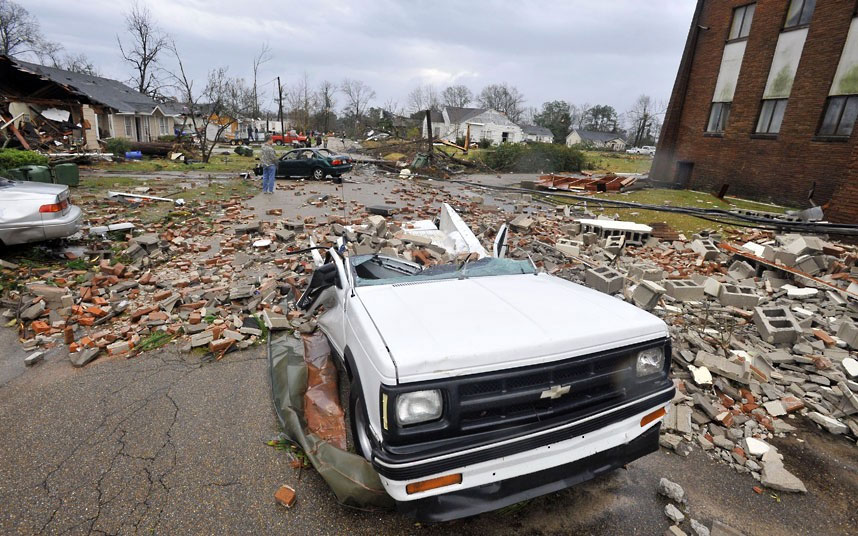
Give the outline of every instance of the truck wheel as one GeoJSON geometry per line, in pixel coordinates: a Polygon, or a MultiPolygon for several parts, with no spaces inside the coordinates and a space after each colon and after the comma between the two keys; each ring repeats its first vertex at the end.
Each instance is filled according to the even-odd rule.
{"type": "Polygon", "coordinates": [[[368,418],[365,405],[362,396],[362,390],[360,385],[356,379],[353,379],[350,386],[349,399],[349,412],[352,436],[356,452],[364,457],[370,461],[372,452],[371,442],[367,433],[368,418]]]}
{"type": "Polygon", "coordinates": [[[283,142],[281,140],[277,140],[275,143],[276,145],[281,146],[283,145],[283,142]]]}
{"type": "Polygon", "coordinates": [[[322,180],[324,179],[326,175],[323,169],[318,167],[317,167],[312,170],[312,177],[316,180],[322,180]]]}

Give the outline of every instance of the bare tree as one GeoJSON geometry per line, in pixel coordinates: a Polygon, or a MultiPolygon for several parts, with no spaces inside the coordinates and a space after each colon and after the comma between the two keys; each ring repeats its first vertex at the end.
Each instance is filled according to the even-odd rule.
{"type": "Polygon", "coordinates": [[[0,0],[0,54],[12,56],[32,56],[41,59],[47,55],[55,54],[61,49],[60,45],[49,41],[44,38],[38,20],[19,4],[10,0],[0,0]]]}
{"type": "Polygon", "coordinates": [[[579,104],[581,105],[570,104],[570,114],[571,120],[570,127],[573,128],[579,129],[583,128],[589,112],[592,107],[589,103],[579,104]]]}
{"type": "Polygon", "coordinates": [[[232,80],[227,77],[227,68],[222,67],[209,71],[206,85],[200,93],[194,89],[194,82],[188,75],[174,42],[167,47],[175,56],[177,64],[177,71],[171,75],[180,93],[180,100],[185,102],[186,110],[183,128],[190,121],[200,140],[200,146],[203,162],[209,161],[217,141],[228,128],[237,123],[243,107],[253,96],[240,79],[232,80]],[[209,140],[210,130],[214,133],[209,140]],[[210,125],[215,125],[211,130],[210,125]]]}
{"type": "Polygon", "coordinates": [[[454,85],[446,88],[442,93],[442,99],[445,106],[458,107],[467,107],[473,100],[473,95],[470,89],[463,85],[454,85]]]}
{"type": "Polygon", "coordinates": [[[634,146],[640,146],[653,142],[660,127],[660,121],[659,117],[665,113],[666,107],[662,104],[656,103],[650,96],[642,94],[638,98],[632,108],[626,114],[629,129],[634,146]]]}
{"type": "Polygon", "coordinates": [[[411,113],[415,113],[421,111],[429,109],[434,110],[440,110],[440,100],[436,89],[432,85],[419,85],[408,94],[408,108],[411,113]]]}
{"type": "Polygon", "coordinates": [[[158,76],[160,71],[159,62],[161,53],[169,47],[170,41],[153,18],[148,8],[135,3],[125,18],[127,34],[130,42],[124,45],[118,34],[116,38],[123,58],[133,66],[134,74],[130,80],[138,91],[147,95],[156,96],[161,88],[158,76]]]}
{"type": "Polygon", "coordinates": [[[66,54],[59,58],[52,58],[54,67],[66,70],[72,72],[85,74],[95,76],[100,76],[100,72],[93,62],[84,54],[81,53],[76,55],[66,54]]]}
{"type": "Polygon", "coordinates": [[[496,110],[505,114],[512,122],[518,122],[523,114],[523,104],[525,99],[522,93],[516,87],[503,84],[493,84],[485,87],[481,92],[477,99],[480,106],[484,108],[496,110]]]}
{"type": "Polygon", "coordinates": [[[320,83],[316,95],[318,125],[320,126],[323,132],[330,132],[330,124],[332,113],[336,103],[334,97],[336,91],[336,87],[332,82],[325,80],[320,83]]]}
{"type": "Polygon", "coordinates": [[[344,79],[339,87],[346,99],[345,115],[352,122],[352,134],[358,133],[361,121],[366,112],[367,107],[370,101],[375,98],[375,94],[374,90],[362,81],[351,79],[344,79]]]}
{"type": "Polygon", "coordinates": [[[311,113],[314,108],[315,95],[310,86],[309,78],[306,71],[300,80],[286,90],[285,96],[289,109],[289,114],[296,125],[302,130],[307,131],[310,127],[311,113]]]}
{"type": "Polygon", "coordinates": [[[261,66],[265,63],[274,58],[268,43],[264,42],[258,54],[253,59],[252,71],[253,73],[253,84],[252,88],[253,96],[253,107],[251,115],[254,119],[258,119],[260,116],[260,109],[258,91],[258,73],[261,66]]]}

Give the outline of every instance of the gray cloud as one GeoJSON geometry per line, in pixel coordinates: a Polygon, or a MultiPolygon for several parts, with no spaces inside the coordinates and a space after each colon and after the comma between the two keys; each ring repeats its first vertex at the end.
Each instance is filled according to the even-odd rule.
{"type": "MultiPolygon", "coordinates": [[[[241,3],[234,0],[152,0],[144,1],[166,31],[173,35],[193,76],[201,81],[210,67],[229,66],[232,76],[249,76],[252,57],[266,40],[274,51],[274,60],[265,65],[260,78],[270,92],[277,74],[288,84],[306,73],[314,84],[324,79],[338,81],[346,77],[362,79],[375,89],[378,103],[392,98],[404,106],[408,92],[419,83],[430,83],[442,88],[451,83],[463,83],[476,92],[487,84],[505,81],[519,88],[533,107],[554,99],[614,105],[621,112],[627,109],[641,92],[666,101],[671,89],[694,7],[692,0],[569,0],[564,2],[491,0],[468,2],[446,0],[424,1],[371,0],[292,2],[280,0],[257,0],[241,3]]],[[[130,74],[116,47],[116,34],[123,33],[123,14],[132,2],[95,0],[72,2],[53,0],[29,0],[23,3],[40,20],[47,37],[61,43],[71,52],[86,52],[107,76],[125,80],[130,74]]]]}

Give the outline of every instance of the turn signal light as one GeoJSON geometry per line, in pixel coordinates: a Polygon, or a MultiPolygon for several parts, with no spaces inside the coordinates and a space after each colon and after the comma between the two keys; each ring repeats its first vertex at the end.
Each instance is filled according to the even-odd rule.
{"type": "Polygon", "coordinates": [[[664,407],[663,407],[643,417],[641,420],[640,426],[643,427],[652,422],[666,415],[666,411],[664,407]]]}
{"type": "Polygon", "coordinates": [[[51,213],[60,212],[68,207],[68,202],[64,200],[60,203],[48,204],[40,206],[39,211],[41,213],[51,213]]]}
{"type": "Polygon", "coordinates": [[[406,487],[407,494],[413,494],[451,485],[462,483],[462,474],[460,473],[435,478],[423,481],[408,484],[406,487]]]}

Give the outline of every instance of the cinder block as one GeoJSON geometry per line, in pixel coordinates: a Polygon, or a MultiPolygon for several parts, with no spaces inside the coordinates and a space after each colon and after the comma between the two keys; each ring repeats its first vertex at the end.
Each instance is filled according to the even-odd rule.
{"type": "Polygon", "coordinates": [[[755,307],[753,318],[762,339],[771,344],[791,344],[795,342],[802,330],[795,318],[787,308],[783,307],[755,307]]]}
{"type": "Polygon", "coordinates": [[[609,236],[604,240],[603,249],[614,255],[618,255],[622,250],[625,244],[626,240],[625,235],[618,235],[614,236],[609,236]]]}
{"type": "Polygon", "coordinates": [[[794,266],[799,270],[811,275],[816,275],[822,270],[815,256],[807,255],[803,255],[796,258],[794,266]]]}
{"type": "Polygon", "coordinates": [[[755,268],[745,261],[737,260],[728,268],[728,274],[732,277],[739,280],[754,277],[756,273],[755,268]]]}
{"type": "Polygon", "coordinates": [[[631,279],[637,282],[644,280],[655,281],[661,281],[665,278],[664,270],[655,266],[648,264],[633,264],[629,269],[627,276],[631,279]]]}
{"type": "Polygon", "coordinates": [[[720,251],[712,240],[706,240],[696,239],[691,244],[691,249],[698,254],[705,260],[712,260],[718,257],[720,251]]]}
{"type": "Polygon", "coordinates": [[[585,282],[587,286],[607,294],[612,294],[622,291],[624,278],[619,272],[607,267],[603,266],[587,270],[585,273],[585,282]]]}
{"type": "Polygon", "coordinates": [[[800,236],[795,240],[786,245],[785,250],[798,256],[821,252],[823,248],[823,244],[820,239],[812,236],[800,236]]]}
{"type": "Polygon", "coordinates": [[[735,285],[725,284],[720,287],[722,288],[718,297],[720,303],[725,306],[732,306],[744,309],[750,309],[755,307],[759,302],[759,297],[756,293],[755,289],[748,287],[742,287],[735,285]]]}
{"type": "Polygon", "coordinates": [[[638,284],[633,293],[632,298],[636,305],[643,309],[648,310],[652,309],[657,304],[659,299],[665,292],[665,288],[654,282],[645,280],[638,284]]]}
{"type": "Polygon", "coordinates": [[[555,244],[555,248],[566,255],[575,257],[580,256],[580,248],[583,243],[565,238],[560,238],[555,244]]]}
{"type": "Polygon", "coordinates": [[[722,283],[715,279],[710,277],[704,281],[704,293],[715,298],[718,298],[721,292],[722,283]]]}
{"type": "Polygon", "coordinates": [[[846,342],[846,343],[850,348],[858,350],[858,326],[850,322],[843,321],[840,326],[837,333],[837,337],[846,342]]]}
{"type": "Polygon", "coordinates": [[[684,280],[666,280],[664,286],[668,295],[679,301],[701,301],[705,298],[704,290],[704,286],[696,283],[689,279],[684,280]]]}

